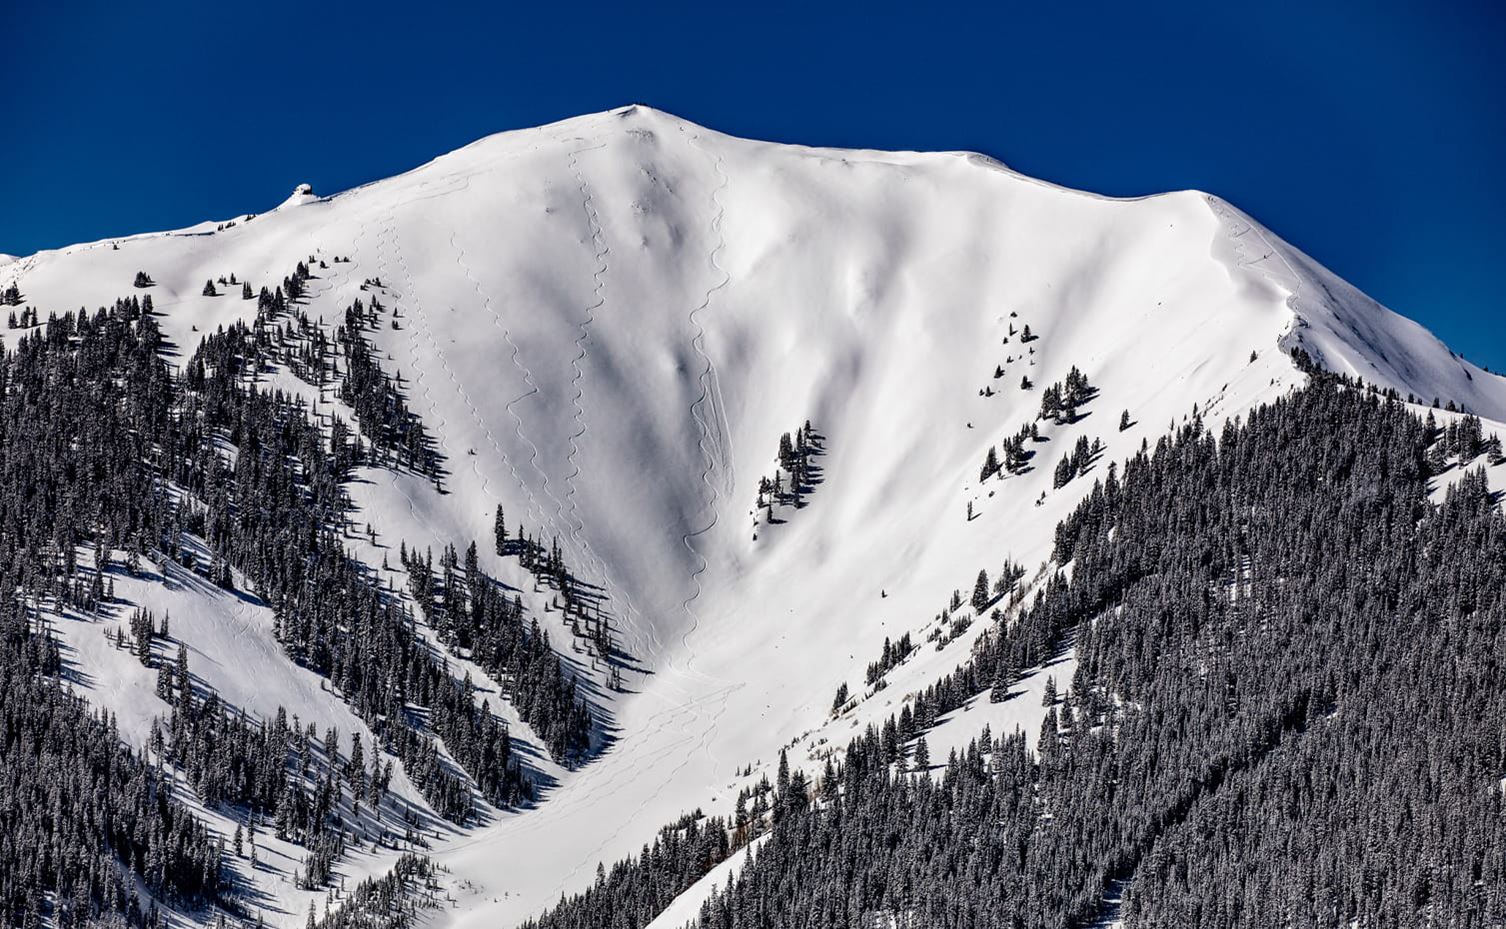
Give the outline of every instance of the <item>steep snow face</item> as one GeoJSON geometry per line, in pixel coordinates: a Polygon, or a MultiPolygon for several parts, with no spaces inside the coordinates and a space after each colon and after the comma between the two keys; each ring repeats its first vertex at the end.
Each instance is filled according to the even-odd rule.
{"type": "Polygon", "coordinates": [[[1305,349],[1321,366],[1414,396],[1423,403],[1452,400],[1464,409],[1499,422],[1506,411],[1506,380],[1464,360],[1416,322],[1388,310],[1258,224],[1240,210],[1217,198],[1208,198],[1213,209],[1227,223],[1234,262],[1246,269],[1259,269],[1286,295],[1293,321],[1280,341],[1284,350],[1305,349]]]}
{"type": "MultiPolygon", "coordinates": [[[[458,926],[510,925],[591,881],[598,863],[635,853],[661,825],[688,809],[722,810],[788,746],[794,763],[815,763],[868,724],[897,711],[905,695],[958,665],[985,624],[943,630],[934,616],[978,574],[1014,559],[1037,584],[1055,525],[1106,468],[1197,410],[1216,422],[1302,383],[1282,349],[1300,345],[1325,364],[1422,397],[1452,399],[1492,419],[1506,419],[1506,383],[1458,360],[1421,328],[1379,307],[1222,201],[1194,192],[1116,201],[1029,180],[982,156],[812,149],[737,140],[639,106],[485,139],[398,177],[245,220],[40,253],[0,268],[42,312],[102,304],[129,292],[136,271],[148,272],[164,331],[183,354],[212,328],[255,311],[236,294],[202,297],[203,280],[233,273],[254,287],[279,282],[299,260],[315,259],[309,314],[331,322],[375,278],[398,323],[373,336],[448,460],[444,493],[409,475],[365,471],[350,490],[383,544],[437,545],[487,539],[495,505],[533,532],[558,536],[571,566],[607,593],[620,647],[631,657],[623,693],[603,697],[616,741],[587,767],[563,773],[540,806],[437,841],[435,855],[452,870],[458,906],[442,918],[458,926]],[[1028,473],[978,482],[987,450],[1036,419],[1044,389],[1077,365],[1099,391],[1074,424],[1043,424],[1028,473]],[[772,526],[755,506],[760,476],[773,474],[780,435],[809,421],[823,441],[819,479],[802,508],[780,507],[772,526]],[[865,694],[862,674],[885,640],[908,632],[923,643],[876,695],[865,694]],[[1103,441],[1103,455],[1088,475],[1053,490],[1052,469],[1080,437],[1103,441]],[[838,718],[828,712],[842,682],[861,700],[838,718]]],[[[965,743],[967,726],[1036,727],[1045,674],[1069,675],[1070,657],[1019,685],[1031,698],[961,710],[942,744],[965,743]]],[[[298,676],[268,674],[250,709],[296,702],[310,718],[329,697],[298,676]]],[[[217,667],[234,668],[236,647],[262,665],[274,651],[263,622],[212,638],[217,667]]],[[[125,702],[149,684],[103,671],[95,699],[125,702]]],[[[184,636],[211,635],[209,617],[246,611],[232,604],[184,626],[184,636]]],[[[271,921],[298,923],[303,903],[289,896],[271,921]]]]}

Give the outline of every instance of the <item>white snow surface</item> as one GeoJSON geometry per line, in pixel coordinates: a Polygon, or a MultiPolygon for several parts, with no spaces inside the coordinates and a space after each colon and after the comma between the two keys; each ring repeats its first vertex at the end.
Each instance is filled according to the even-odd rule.
{"type": "MultiPolygon", "coordinates": [[[[559,781],[533,810],[489,814],[481,827],[442,831],[433,853],[450,871],[457,903],[433,920],[454,927],[508,927],[590,883],[598,864],[634,854],[666,823],[693,807],[720,813],[790,745],[792,762],[810,766],[963,660],[987,622],[977,622],[939,651],[926,637],[951,593],[1012,558],[1038,583],[1056,525],[1104,470],[1197,409],[1217,423],[1304,382],[1281,348],[1303,347],[1326,365],[1425,399],[1451,400],[1494,421],[1506,420],[1506,381],[1457,358],[1422,327],[1381,307],[1220,199],[1192,191],[1118,201],[1028,179],[981,155],[816,149],[735,139],[643,106],[488,137],[402,175],[322,199],[301,188],[280,209],[248,218],[43,252],[0,265],[0,288],[13,281],[42,313],[111,303],[142,269],[178,362],[214,327],[254,314],[255,301],[200,295],[204,280],[232,273],[256,287],[275,284],[311,255],[318,259],[308,312],[331,323],[375,276],[403,328],[373,334],[448,461],[447,494],[412,476],[364,470],[350,490],[383,549],[352,539],[352,550],[375,565],[399,545],[487,544],[493,508],[560,540],[570,565],[609,594],[619,644],[634,659],[623,694],[600,697],[614,740],[597,759],[568,772],[535,755],[531,764],[559,781]],[[978,486],[985,450],[1035,418],[1042,389],[1077,365],[1100,391],[1076,424],[1044,427],[1033,472],[978,486]],[[780,524],[753,526],[757,479],[771,471],[780,434],[808,420],[826,440],[822,484],[780,524]],[[1052,492],[1051,469],[1079,435],[1103,439],[1107,452],[1092,473],[1052,492]],[[923,646],[871,697],[861,685],[884,640],[910,631],[923,646]],[[832,719],[832,694],[844,680],[862,700],[832,719]],[[1028,324],[1036,341],[1005,337],[1028,324]]],[[[171,614],[197,673],[232,703],[264,717],[281,704],[318,725],[365,731],[345,705],[278,651],[265,607],[201,585],[179,582],[122,594],[171,614]]],[[[63,622],[82,690],[118,711],[126,738],[143,740],[159,705],[151,674],[88,627],[112,620],[63,622]]],[[[1039,726],[1045,673],[1065,689],[1071,665],[1069,655],[998,705],[976,699],[930,736],[937,763],[989,722],[995,732],[1039,726]]],[[[256,876],[270,925],[302,925],[307,905],[283,875],[256,876]]],[[[384,865],[365,852],[341,865],[352,878],[384,865]]],[[[529,590],[516,566],[488,556],[488,569],[529,590]]],[[[694,914],[705,880],[670,915],[694,914]]],[[[555,644],[579,664],[562,627],[555,644]]],[[[504,706],[522,742],[538,744],[504,706]]]]}

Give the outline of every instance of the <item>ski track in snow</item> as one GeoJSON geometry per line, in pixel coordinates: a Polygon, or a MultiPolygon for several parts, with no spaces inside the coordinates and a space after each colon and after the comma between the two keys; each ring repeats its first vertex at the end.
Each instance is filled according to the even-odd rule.
{"type": "MultiPolygon", "coordinates": [[[[398,240],[393,216],[389,210],[387,221],[390,242],[405,280],[405,293],[416,331],[429,347],[459,397],[496,452],[513,472],[533,508],[537,510],[541,528],[546,526],[558,536],[558,527],[517,472],[509,456],[505,454],[457,375],[433,333],[432,324],[398,240]]],[[[449,461],[454,462],[454,454],[447,437],[448,421],[441,412],[415,352],[413,359],[416,374],[415,383],[419,385],[437,422],[435,426],[436,437],[445,448],[449,461]]],[[[506,335],[506,329],[464,260],[464,252],[458,245],[452,230],[450,240],[457,252],[456,263],[466,278],[481,296],[495,324],[506,335]]],[[[548,492],[548,477],[536,465],[537,446],[523,433],[521,419],[514,415],[518,437],[526,442],[532,451],[535,461],[534,466],[544,480],[545,491],[556,505],[556,512],[562,515],[564,511],[558,500],[548,492]]],[[[393,485],[408,502],[410,511],[434,536],[437,541],[444,541],[443,536],[427,518],[418,518],[414,500],[393,476],[393,485]]],[[[492,502],[500,502],[500,498],[490,489],[487,477],[482,473],[473,455],[472,467],[481,483],[481,489],[492,502]]],[[[454,193],[469,188],[469,174],[461,183],[421,199],[429,199],[454,193]]],[[[517,358],[517,346],[512,344],[515,362],[530,382],[533,377],[517,358]]],[[[538,392],[535,385],[530,393],[538,392]]]]}
{"type": "MultiPolygon", "coordinates": [[[[412,274],[398,239],[391,210],[388,212],[387,221],[391,241],[398,266],[404,278],[405,289],[402,296],[406,297],[408,308],[421,337],[427,342],[439,361],[442,368],[447,369],[430,329],[427,313],[418,295],[412,274]]],[[[449,446],[448,431],[448,419],[441,411],[433,395],[430,383],[431,379],[425,372],[425,366],[420,364],[416,350],[412,355],[415,383],[427,402],[432,416],[434,439],[445,452],[446,459],[452,467],[456,460],[454,450],[449,446]]],[[[440,482],[435,478],[436,488],[440,482]]]]}
{"type": "Polygon", "coordinates": [[[569,152],[568,165],[578,184],[595,264],[592,274],[592,301],[586,308],[585,318],[579,324],[579,334],[574,343],[575,354],[571,361],[573,395],[571,401],[574,430],[570,436],[567,460],[570,470],[565,479],[566,489],[564,500],[569,513],[561,512],[572,537],[580,548],[581,523],[575,498],[577,491],[576,480],[580,475],[578,440],[586,433],[585,413],[583,405],[584,389],[584,367],[590,330],[597,312],[605,303],[605,277],[608,268],[607,259],[611,250],[606,246],[590,190],[579,165],[579,154],[603,148],[603,144],[569,152]]]}
{"type": "MultiPolygon", "coordinates": [[[[542,508],[531,488],[518,471],[512,457],[505,453],[490,426],[485,421],[467,393],[462,390],[461,394],[475,421],[485,434],[493,450],[508,468],[516,482],[528,500],[527,515],[543,525],[542,508]]],[[[487,311],[495,328],[501,333],[511,347],[515,363],[517,351],[507,334],[507,329],[493,305],[491,296],[483,290],[465,257],[465,252],[453,229],[449,238],[451,246],[456,249],[456,261],[462,272],[473,287],[483,308],[487,311]]],[[[524,372],[525,380],[530,389],[524,396],[537,392],[537,388],[532,386],[531,375],[519,365],[519,370],[524,372]]]]}
{"type": "Polygon", "coordinates": [[[609,602],[621,603],[624,611],[619,627],[625,635],[633,638],[633,653],[641,659],[662,652],[662,645],[652,624],[646,624],[652,639],[645,639],[637,609],[627,592],[616,581],[605,562],[597,556],[585,534],[585,527],[576,503],[577,481],[581,474],[579,440],[585,436],[588,427],[584,402],[584,368],[590,331],[598,312],[606,303],[606,280],[610,250],[606,243],[592,191],[579,165],[579,156],[585,152],[603,150],[607,145],[603,144],[570,150],[568,163],[578,185],[596,264],[592,274],[593,291],[586,318],[580,325],[580,333],[575,342],[576,354],[572,360],[574,393],[572,401],[575,430],[569,440],[570,449],[567,460],[572,470],[566,478],[566,499],[569,512],[565,519],[576,547],[605,588],[609,602]]]}
{"type": "MultiPolygon", "coordinates": [[[[706,525],[683,535],[681,542],[699,563],[690,578],[695,590],[682,602],[682,609],[690,625],[680,636],[685,653],[681,671],[713,684],[726,684],[693,668],[696,655],[690,643],[691,637],[699,630],[700,618],[693,606],[703,592],[702,577],[709,567],[709,562],[695,544],[695,539],[709,532],[717,525],[722,494],[710,478],[714,471],[728,472],[730,467],[720,436],[719,423],[714,417],[708,422],[703,410],[711,395],[710,383],[714,380],[714,364],[704,345],[706,330],[697,317],[710,308],[713,297],[730,283],[730,275],[717,263],[717,253],[727,246],[722,226],[725,216],[725,206],[721,199],[731,180],[723,169],[722,156],[718,153],[712,162],[719,181],[711,196],[714,214],[710,226],[715,243],[708,255],[708,263],[720,279],[707,288],[702,302],[688,313],[688,320],[697,331],[690,344],[705,364],[699,377],[702,392],[689,408],[701,436],[697,446],[704,460],[701,481],[711,493],[708,502],[710,517],[706,525]]],[[[725,696],[719,712],[708,719],[697,749],[704,750],[714,773],[719,763],[712,746],[721,713],[726,710],[725,696]]],[[[696,144],[696,136],[687,136],[687,145],[705,155],[705,149],[696,144]]]]}
{"type": "MultiPolygon", "coordinates": [[[[577,430],[571,437],[568,461],[573,469],[566,479],[566,493],[563,503],[548,491],[548,476],[537,466],[538,446],[524,434],[522,421],[509,403],[508,411],[513,414],[517,435],[532,449],[531,463],[544,482],[545,492],[555,504],[555,517],[548,514],[506,454],[448,360],[435,336],[399,248],[399,261],[404,268],[410,300],[419,321],[419,330],[479,429],[485,434],[494,452],[504,461],[529,500],[529,515],[535,517],[540,528],[547,526],[555,537],[562,536],[556,518],[564,523],[566,539],[574,542],[579,555],[608,589],[609,601],[616,592],[626,601],[626,592],[620,592],[583,534],[584,528],[573,499],[576,492],[575,480],[580,475],[577,440],[586,432],[583,392],[585,345],[596,310],[605,304],[604,289],[608,249],[604,242],[589,190],[577,164],[579,153],[604,148],[604,144],[569,152],[569,163],[579,185],[598,264],[593,276],[593,299],[576,342],[576,355],[572,360],[574,396],[572,402],[577,430]]],[[[456,264],[473,288],[512,351],[512,360],[524,377],[529,390],[514,400],[513,404],[539,392],[530,370],[521,362],[521,354],[489,298],[470,269],[452,229],[449,241],[456,250],[456,264]]],[[[495,502],[500,502],[474,456],[469,456],[484,493],[495,502]]],[[[462,183],[420,199],[428,199],[469,189],[471,173],[462,176],[462,183]]],[[[433,395],[426,393],[434,409],[433,395]]]]}
{"type": "MultiPolygon", "coordinates": [[[[531,489],[517,471],[510,457],[505,453],[468,393],[461,384],[438,342],[434,337],[427,312],[423,307],[414,282],[399,247],[399,262],[404,271],[413,310],[421,324],[420,331],[474,422],[487,438],[494,452],[506,464],[529,501],[530,515],[537,509],[541,526],[545,517],[531,489]]],[[[465,261],[463,249],[459,248],[452,228],[449,239],[451,246],[456,248],[456,264],[481,297],[491,315],[495,318],[496,314],[465,261]]],[[[482,172],[471,172],[452,176],[458,183],[414,200],[434,199],[469,190],[472,177],[482,172]]],[[[480,469],[478,456],[467,453],[473,472],[479,481],[482,492],[496,504],[502,499],[490,488],[490,477],[480,469]]],[[[434,409],[432,394],[425,393],[434,409]]]]}
{"type": "MultiPolygon", "coordinates": [[[[377,238],[377,257],[379,273],[378,277],[385,286],[390,278],[389,263],[386,252],[393,247],[392,217],[390,211],[383,218],[383,223],[377,238]]],[[[438,537],[437,529],[424,517],[420,517],[416,503],[399,482],[399,475],[395,470],[390,472],[391,486],[399,492],[407,501],[413,522],[427,527],[431,533],[438,537]]],[[[389,297],[395,308],[398,304],[396,295],[389,291],[389,297]]],[[[409,382],[417,385],[417,381],[413,380],[409,382]]]]}

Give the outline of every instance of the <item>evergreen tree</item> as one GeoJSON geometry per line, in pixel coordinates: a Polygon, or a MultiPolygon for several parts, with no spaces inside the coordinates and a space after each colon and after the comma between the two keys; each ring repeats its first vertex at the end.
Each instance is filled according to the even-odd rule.
{"type": "Polygon", "coordinates": [[[987,571],[980,569],[975,584],[970,603],[975,612],[981,615],[991,600],[987,571]]]}

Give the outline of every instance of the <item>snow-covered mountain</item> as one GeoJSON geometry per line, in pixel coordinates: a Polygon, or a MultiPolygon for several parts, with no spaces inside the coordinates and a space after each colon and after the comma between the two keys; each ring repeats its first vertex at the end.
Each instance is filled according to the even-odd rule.
{"type": "MultiPolygon", "coordinates": [[[[809,764],[964,659],[983,622],[955,633],[935,619],[959,589],[965,600],[978,572],[1013,560],[1035,581],[1057,523],[1083,496],[1095,474],[1054,487],[1053,467],[1081,437],[1103,442],[1102,462],[1120,460],[1196,411],[1214,420],[1235,416],[1304,382],[1289,353],[1300,347],[1319,364],[1430,403],[1435,399],[1506,422],[1506,380],[1469,364],[1416,324],[1380,306],[1219,198],[1192,191],[1128,200],[1097,197],[1029,179],[982,155],[814,149],[735,139],[637,105],[484,139],[400,176],[325,198],[302,186],[275,211],[180,230],[97,242],[0,262],[0,290],[12,285],[43,313],[112,303],[145,271],[164,335],[186,356],[204,334],[256,310],[235,291],[203,296],[206,278],[275,285],[300,261],[314,260],[307,314],[333,324],[353,300],[377,295],[394,319],[371,335],[446,459],[441,488],[409,472],[364,468],[349,489],[373,535],[352,536],[351,549],[374,567],[397,548],[488,540],[496,505],[514,522],[558,539],[571,566],[603,592],[626,663],[618,693],[559,625],[554,643],[592,683],[607,730],[597,757],[570,771],[533,752],[534,773],[554,783],[534,809],[496,812],[470,829],[436,828],[432,856],[450,870],[446,925],[508,926],[592,881],[598,865],[636,852],[665,823],[694,808],[726,812],[738,790],[768,773],[781,748],[809,764]],[[1077,367],[1098,391],[1072,423],[1043,422],[1028,469],[979,481],[989,450],[1037,420],[1043,391],[1077,367]],[[820,438],[819,475],[802,505],[759,509],[759,478],[775,474],[780,437],[808,423],[820,438]],[[863,676],[885,641],[908,633],[926,643],[869,696],[863,676]],[[858,702],[833,717],[833,695],[844,682],[858,702]]],[[[364,726],[320,680],[282,655],[265,606],[165,572],[117,589],[117,596],[170,614],[204,681],[232,704],[264,716],[283,706],[307,720],[360,733],[364,726]]],[[[108,644],[94,622],[63,623],[82,691],[117,712],[124,736],[141,744],[166,705],[153,694],[153,674],[108,644]]],[[[249,874],[269,924],[302,924],[311,898],[289,881],[303,853],[268,838],[264,867],[249,874]]],[[[1037,699],[972,705],[931,737],[933,755],[990,721],[997,731],[1038,726],[1044,711],[1037,699]]],[[[483,551],[486,568],[523,590],[536,616],[559,619],[517,565],[483,551]]],[[[339,865],[350,876],[384,870],[392,854],[357,850],[339,865]]],[[[283,371],[277,383],[339,412],[339,401],[283,371]]],[[[660,919],[668,927],[694,915],[695,891],[660,919]]],[[[515,733],[537,747],[525,724],[504,706],[515,733]]],[[[1039,691],[1048,672],[1038,670],[1020,686],[1039,691]]]]}

